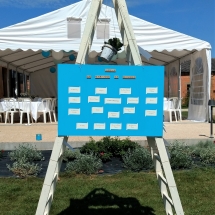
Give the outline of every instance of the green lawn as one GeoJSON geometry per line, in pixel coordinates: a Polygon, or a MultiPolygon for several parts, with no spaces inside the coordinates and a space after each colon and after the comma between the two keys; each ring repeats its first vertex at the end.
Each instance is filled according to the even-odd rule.
{"type": "MultiPolygon", "coordinates": [[[[85,215],[83,214],[92,215],[120,215],[120,214],[165,215],[163,203],[160,194],[157,181],[154,173],[125,173],[127,172],[109,176],[73,176],[71,177],[61,176],[61,180],[58,182],[50,215],[85,215]]],[[[186,171],[176,171],[174,174],[185,213],[185,215],[210,215],[215,213],[215,169],[194,169],[186,171]]],[[[0,215],[31,215],[35,214],[38,201],[42,186],[43,179],[34,178],[32,179],[22,179],[0,178],[0,215]]]]}
{"type": "Polygon", "coordinates": [[[185,120],[188,118],[188,111],[184,111],[180,112],[182,113],[182,119],[185,120]]]}

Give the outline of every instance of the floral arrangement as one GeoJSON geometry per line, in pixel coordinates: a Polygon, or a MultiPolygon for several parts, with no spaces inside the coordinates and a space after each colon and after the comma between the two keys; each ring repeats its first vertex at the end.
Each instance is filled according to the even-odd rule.
{"type": "Polygon", "coordinates": [[[104,44],[109,44],[110,45],[118,51],[122,49],[121,48],[123,45],[124,44],[120,42],[119,38],[111,38],[113,39],[109,39],[108,42],[104,42],[104,44]]]}

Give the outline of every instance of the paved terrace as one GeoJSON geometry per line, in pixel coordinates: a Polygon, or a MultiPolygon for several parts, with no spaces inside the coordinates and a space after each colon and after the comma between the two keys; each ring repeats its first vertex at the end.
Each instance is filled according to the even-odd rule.
{"type": "MultiPolygon", "coordinates": [[[[28,125],[21,125],[18,123],[12,125],[8,124],[0,123],[0,149],[8,150],[12,149],[16,146],[21,143],[29,143],[36,144],[39,149],[43,150],[47,149],[48,150],[52,149],[55,138],[57,134],[57,123],[49,123],[45,124],[43,123],[39,123],[28,125]],[[42,141],[36,141],[36,134],[42,134],[42,141]]],[[[169,142],[176,140],[180,140],[189,144],[194,144],[201,140],[205,141],[210,140],[214,141],[214,139],[209,138],[210,134],[210,123],[200,123],[184,120],[180,122],[165,123],[166,132],[164,132],[164,138],[169,142]]],[[[69,137],[69,143],[74,147],[79,147],[89,140],[89,137],[79,137],[75,136],[73,137],[69,137]]],[[[142,145],[147,145],[146,137],[131,137],[130,139],[134,140],[138,142],[142,145]]],[[[100,139],[102,137],[92,137],[96,140],[100,139]]],[[[213,126],[214,132],[215,130],[215,126],[213,126]]],[[[125,138],[124,136],[119,138],[125,138]]]]}

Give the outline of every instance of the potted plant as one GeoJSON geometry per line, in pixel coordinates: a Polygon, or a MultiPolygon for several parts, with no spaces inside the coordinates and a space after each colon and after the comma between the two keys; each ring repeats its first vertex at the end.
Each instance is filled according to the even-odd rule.
{"type": "Polygon", "coordinates": [[[122,49],[121,48],[123,45],[124,44],[120,42],[119,38],[111,38],[113,39],[109,39],[108,42],[104,42],[104,46],[102,48],[102,52],[100,57],[106,62],[109,62],[115,54],[117,54],[118,51],[122,49]]]}

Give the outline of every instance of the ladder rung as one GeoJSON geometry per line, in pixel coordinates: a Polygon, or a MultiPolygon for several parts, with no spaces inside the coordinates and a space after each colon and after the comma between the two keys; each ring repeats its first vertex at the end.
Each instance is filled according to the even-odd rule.
{"type": "Polygon", "coordinates": [[[51,192],[49,195],[48,201],[47,199],[47,202],[48,204],[51,199],[53,195],[51,192]]]}
{"type": "Polygon", "coordinates": [[[173,208],[174,206],[174,205],[172,201],[168,195],[164,193],[162,193],[168,201],[172,206],[173,208]]]}
{"type": "Polygon", "coordinates": [[[161,163],[162,163],[159,155],[155,153],[154,152],[154,157],[161,163]]]}
{"type": "Polygon", "coordinates": [[[158,175],[161,179],[166,185],[167,187],[168,185],[167,181],[159,172],[158,174],[158,175]]]}
{"type": "Polygon", "coordinates": [[[51,186],[55,181],[56,180],[58,179],[56,179],[58,175],[59,174],[55,173],[53,178],[51,186]]]}

